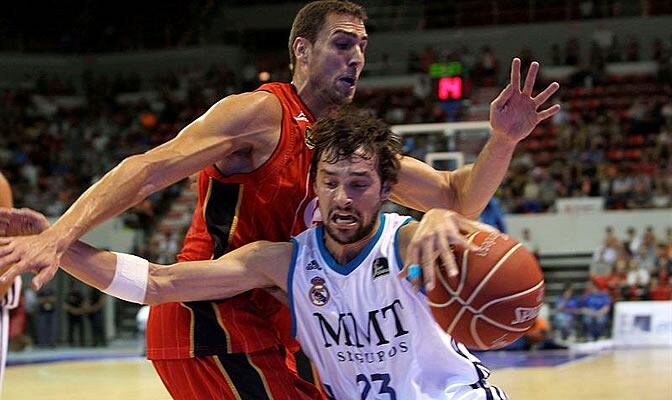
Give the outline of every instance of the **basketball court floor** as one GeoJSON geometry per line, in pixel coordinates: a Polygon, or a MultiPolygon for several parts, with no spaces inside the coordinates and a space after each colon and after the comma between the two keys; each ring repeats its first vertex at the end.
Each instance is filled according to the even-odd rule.
{"type": "MultiPolygon", "coordinates": [[[[672,399],[672,348],[656,349],[608,350],[591,355],[562,352],[491,352],[479,354],[485,364],[494,369],[490,381],[505,390],[512,400],[572,400],[576,399],[599,400],[631,399],[640,400],[659,400],[672,399]]],[[[70,361],[38,360],[34,363],[9,367],[6,372],[3,400],[111,400],[124,399],[145,400],[170,399],[148,361],[130,354],[105,354],[91,353],[90,357],[85,356],[71,357],[80,359],[70,361]]]]}

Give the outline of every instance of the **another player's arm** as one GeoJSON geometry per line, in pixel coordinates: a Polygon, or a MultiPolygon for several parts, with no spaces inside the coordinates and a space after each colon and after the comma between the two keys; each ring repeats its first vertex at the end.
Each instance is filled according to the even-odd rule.
{"type": "Polygon", "coordinates": [[[535,97],[531,97],[539,66],[535,61],[531,64],[523,89],[520,88],[520,60],[516,58],[511,63],[511,82],[490,105],[490,123],[492,134],[474,164],[467,165],[451,172],[437,170],[417,160],[407,157],[402,158],[398,184],[393,188],[391,200],[412,208],[422,211],[437,207],[447,208],[473,219],[477,218],[501,183],[508,169],[516,144],[529,135],[538,124],[558,112],[560,108],[558,104],[541,111],[537,111],[560,87],[555,81],[535,97]]]}
{"type": "Polygon", "coordinates": [[[133,206],[151,194],[239,151],[271,153],[278,143],[280,133],[281,107],[277,97],[263,91],[227,97],[216,104],[206,113],[183,129],[174,139],[143,154],[130,156],[84,193],[52,227],[36,237],[15,238],[10,245],[0,248],[0,267],[13,263],[17,264],[12,272],[2,275],[4,279],[27,270],[43,270],[32,282],[38,287],[53,276],[60,258],[67,248],[91,228],[133,206]]]}
{"type": "Polygon", "coordinates": [[[439,171],[428,165],[411,157],[402,157],[399,175],[399,181],[392,190],[391,200],[404,206],[424,212],[433,208],[447,208],[455,211],[471,219],[477,219],[501,183],[507,170],[516,145],[493,136],[488,142],[479,155],[476,163],[466,165],[454,171],[439,171]]]}
{"type": "MultiPolygon", "coordinates": [[[[145,298],[140,301],[149,304],[157,304],[165,302],[211,300],[231,297],[254,288],[277,287],[286,292],[286,278],[292,254],[292,243],[254,242],[228,253],[216,260],[177,263],[172,265],[162,265],[150,263],[147,275],[145,298]]],[[[117,254],[103,251],[82,242],[76,242],[64,255],[62,269],[77,279],[102,291],[106,291],[113,281],[118,265],[117,254]]]]}
{"type": "MultiPolygon", "coordinates": [[[[0,207],[10,208],[13,207],[13,199],[11,187],[9,183],[2,173],[0,173],[0,207]]],[[[7,281],[9,282],[0,285],[0,299],[2,299],[5,295],[13,283],[13,281],[7,281]]]]}

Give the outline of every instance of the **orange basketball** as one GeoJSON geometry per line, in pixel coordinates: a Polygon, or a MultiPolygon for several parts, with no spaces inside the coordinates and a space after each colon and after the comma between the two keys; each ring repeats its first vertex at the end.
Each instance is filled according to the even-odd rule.
{"type": "Polygon", "coordinates": [[[469,241],[482,247],[477,252],[465,250],[458,246],[452,247],[460,273],[455,277],[449,278],[444,268],[439,269],[435,288],[427,294],[433,315],[442,328],[456,340],[473,349],[494,349],[504,347],[522,336],[533,324],[543,303],[544,293],[544,282],[541,270],[534,255],[518,242],[505,234],[478,231],[469,236],[469,241]]]}

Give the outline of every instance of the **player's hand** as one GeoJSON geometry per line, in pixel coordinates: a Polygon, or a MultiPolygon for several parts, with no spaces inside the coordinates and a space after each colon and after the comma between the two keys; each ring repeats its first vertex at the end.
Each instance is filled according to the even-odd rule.
{"type": "Polygon", "coordinates": [[[4,232],[4,235],[15,235],[0,238],[0,270],[2,274],[0,278],[0,285],[11,281],[18,275],[25,272],[33,272],[37,274],[32,281],[34,290],[38,290],[54,276],[58,269],[61,255],[57,248],[57,242],[48,229],[49,223],[41,214],[25,209],[21,210],[0,208],[0,232],[4,232]],[[20,236],[30,234],[33,229],[38,235],[20,236]]]}
{"type": "Polygon", "coordinates": [[[408,276],[415,287],[419,289],[422,285],[427,290],[432,290],[436,283],[436,271],[440,264],[444,265],[449,276],[454,276],[458,274],[458,267],[451,249],[450,244],[456,244],[476,252],[480,247],[467,241],[467,236],[476,231],[498,231],[490,226],[467,218],[453,211],[440,209],[432,209],[426,213],[420,222],[417,229],[409,243],[405,259],[405,266],[402,276],[408,276]],[[413,276],[413,265],[421,265],[421,276],[413,276]]]}
{"type": "Polygon", "coordinates": [[[532,96],[533,89],[539,68],[539,63],[532,62],[528,71],[523,88],[520,88],[521,78],[520,74],[521,62],[517,57],[512,60],[510,82],[506,87],[490,105],[490,120],[493,136],[497,135],[514,144],[528,136],[539,123],[560,111],[560,104],[555,104],[548,108],[537,111],[559,88],[559,83],[553,82],[536,96],[532,96]]]}
{"type": "Polygon", "coordinates": [[[35,235],[44,231],[49,228],[50,224],[46,217],[40,213],[31,209],[25,208],[20,209],[0,207],[0,237],[35,235]]]}

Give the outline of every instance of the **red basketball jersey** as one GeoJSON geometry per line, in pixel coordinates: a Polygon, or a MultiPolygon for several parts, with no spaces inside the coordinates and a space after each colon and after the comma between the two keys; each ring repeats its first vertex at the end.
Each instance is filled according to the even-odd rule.
{"type": "MultiPolygon", "coordinates": [[[[205,260],[219,257],[232,250],[257,240],[284,241],[306,229],[312,223],[316,202],[309,180],[309,174],[312,152],[305,143],[306,128],[313,124],[314,118],[298,96],[291,84],[272,83],[263,85],[257,90],[272,93],[280,100],[283,109],[280,140],[270,159],[261,167],[253,172],[224,177],[214,165],[200,171],[198,182],[198,202],[181,254],[177,257],[181,261],[205,260]]],[[[215,302],[170,303],[152,307],[147,328],[147,355],[149,359],[171,359],[227,353],[254,352],[284,343],[294,343],[290,334],[290,319],[288,309],[264,290],[256,289],[227,300],[215,302]]]]}

